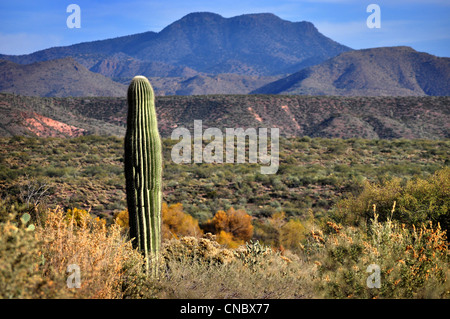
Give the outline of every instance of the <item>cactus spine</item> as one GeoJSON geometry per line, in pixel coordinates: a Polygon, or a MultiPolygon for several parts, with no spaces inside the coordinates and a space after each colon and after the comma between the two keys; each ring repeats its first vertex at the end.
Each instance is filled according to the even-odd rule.
{"type": "Polygon", "coordinates": [[[125,155],[124,160],[126,184],[127,203],[129,215],[130,237],[134,238],[133,243],[134,247],[139,249],[144,254],[147,273],[151,265],[151,272],[156,275],[161,241],[161,207],[162,153],[161,140],[158,130],[153,88],[147,78],[142,76],[136,76],[130,83],[127,96],[128,104],[127,127],[125,138],[125,155]]]}

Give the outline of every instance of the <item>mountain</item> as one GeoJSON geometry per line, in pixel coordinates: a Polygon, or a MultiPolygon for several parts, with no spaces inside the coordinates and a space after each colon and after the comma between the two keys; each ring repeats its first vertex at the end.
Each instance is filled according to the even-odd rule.
{"type": "Polygon", "coordinates": [[[289,76],[268,84],[252,92],[256,94],[296,94],[319,95],[368,96],[450,96],[450,58],[443,58],[416,51],[409,47],[383,47],[345,52],[318,65],[306,68],[289,76]]]}
{"type": "Polygon", "coordinates": [[[8,61],[0,60],[0,91],[4,92],[19,93],[23,95],[36,96],[52,96],[56,97],[79,96],[124,96],[126,93],[126,86],[113,81],[99,74],[91,72],[72,58],[65,58],[23,65],[18,64],[8,61]]]}
{"type": "Polygon", "coordinates": [[[94,70],[106,76],[114,78],[123,77],[124,69],[131,68],[141,71],[145,68],[150,76],[165,76],[169,73],[173,76],[181,76],[192,71],[214,75],[224,73],[247,75],[267,76],[292,73],[304,67],[316,64],[351,49],[324,36],[309,22],[292,22],[283,20],[272,14],[249,14],[228,18],[213,13],[204,12],[189,14],[158,32],[149,32],[99,41],[82,43],[64,47],[57,47],[39,51],[28,55],[14,56],[0,55],[1,59],[23,64],[62,58],[70,56],[90,70],[94,70]],[[166,70],[161,67],[161,63],[168,65],[166,70]],[[109,63],[109,67],[103,67],[109,63]]]}
{"type": "Polygon", "coordinates": [[[224,74],[212,75],[200,74],[195,76],[187,78],[161,77],[153,78],[149,78],[155,91],[155,95],[198,95],[221,94],[246,94],[262,86],[280,78],[279,76],[252,76],[233,74],[224,74]]]}
{"type": "Polygon", "coordinates": [[[226,18],[214,13],[199,12],[189,14],[169,25],[159,32],[148,32],[115,38],[46,49],[28,55],[14,56],[0,55],[1,63],[0,91],[17,93],[23,95],[54,96],[82,96],[103,95],[121,96],[134,75],[143,75],[149,78],[157,95],[256,94],[294,94],[350,96],[450,96],[450,58],[441,58],[406,47],[389,47],[360,50],[353,50],[324,36],[309,22],[289,22],[269,13],[249,14],[226,18]]]}
{"type": "Polygon", "coordinates": [[[161,62],[147,62],[136,59],[122,53],[116,53],[103,59],[102,59],[89,69],[93,72],[98,73],[110,78],[129,79],[133,78],[136,75],[143,75],[147,77],[192,77],[197,75],[200,73],[187,67],[174,66],[161,62]]]}
{"type": "MultiPolygon", "coordinates": [[[[226,128],[271,127],[278,127],[282,136],[304,136],[334,138],[349,138],[386,139],[401,138],[414,139],[418,138],[435,139],[449,138],[450,97],[344,97],[285,95],[210,95],[208,96],[157,96],[155,105],[158,118],[159,131],[163,137],[170,137],[175,127],[185,127],[192,131],[194,120],[202,120],[204,129],[214,126],[224,132],[226,128]]],[[[126,123],[127,103],[125,97],[114,98],[110,97],[41,98],[0,93],[0,136],[22,135],[41,136],[72,136],[92,134],[124,136],[126,123]]]]}
{"type": "Polygon", "coordinates": [[[172,66],[159,62],[139,62],[132,59],[127,64],[123,62],[121,54],[116,54],[94,66],[90,71],[71,58],[65,58],[23,65],[18,64],[8,61],[0,60],[0,92],[7,92],[31,96],[53,96],[57,97],[80,96],[125,96],[127,87],[134,73],[148,76],[157,95],[193,95],[216,94],[245,94],[279,78],[275,76],[250,76],[234,74],[228,74],[210,75],[199,73],[191,69],[172,66]],[[121,77],[115,81],[109,79],[98,73],[109,75],[114,72],[121,77]],[[159,76],[155,76],[155,69],[159,76]],[[174,76],[182,73],[183,76],[174,76]]]}
{"type": "Polygon", "coordinates": [[[146,60],[153,59],[171,64],[187,66],[201,72],[216,74],[223,73],[233,73],[251,75],[274,75],[291,72],[292,68],[296,69],[316,63],[350,49],[324,36],[310,22],[290,22],[282,19],[272,14],[248,14],[230,18],[224,18],[218,14],[208,13],[192,13],[173,23],[164,29],[144,48],[135,53],[138,58],[146,60]]]}

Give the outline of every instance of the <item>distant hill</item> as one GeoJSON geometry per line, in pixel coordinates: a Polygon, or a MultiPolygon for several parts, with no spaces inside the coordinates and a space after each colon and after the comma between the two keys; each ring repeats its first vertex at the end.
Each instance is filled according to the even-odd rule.
{"type": "Polygon", "coordinates": [[[426,53],[418,52],[409,47],[386,47],[352,51],[343,53],[318,65],[303,69],[287,77],[268,84],[252,92],[256,94],[296,94],[319,95],[368,96],[450,96],[450,58],[441,58],[426,53]]]}
{"type": "MultiPolygon", "coordinates": [[[[258,95],[211,95],[209,96],[161,96],[156,98],[156,110],[158,117],[159,129],[163,137],[170,137],[174,128],[184,126],[192,131],[194,120],[202,120],[204,129],[215,126],[220,129],[240,127],[279,127],[281,136],[302,136],[336,138],[346,138],[389,139],[400,138],[415,139],[419,138],[434,139],[450,138],[450,97],[353,97],[258,95]]],[[[0,136],[22,135],[57,136],[74,136],[92,134],[124,136],[126,123],[127,103],[125,97],[115,98],[100,97],[58,98],[44,98],[20,96],[9,94],[0,94],[0,136]]]]}
{"type": "MultiPolygon", "coordinates": [[[[156,95],[245,94],[304,67],[316,64],[350,49],[324,36],[310,22],[289,22],[271,14],[248,14],[230,18],[226,18],[214,13],[203,12],[190,14],[171,24],[158,33],[150,32],[121,37],[41,50],[31,54],[14,56],[0,54],[0,58],[19,64],[33,64],[34,73],[49,73],[45,70],[37,71],[37,66],[46,68],[50,65],[34,63],[62,59],[70,57],[90,71],[100,74],[126,86],[135,75],[143,75],[151,79],[156,95]]],[[[34,78],[29,79],[28,72],[12,72],[9,81],[17,83],[13,90],[5,83],[0,87],[0,91],[9,92],[25,95],[50,96],[89,96],[94,94],[90,86],[83,87],[79,81],[71,81],[80,75],[77,70],[71,70],[70,66],[64,70],[66,76],[60,79],[60,89],[56,86],[48,87],[52,82],[47,81],[37,84],[34,78]],[[68,91],[69,86],[76,90],[76,95],[68,91]],[[31,88],[28,82],[33,83],[31,88]]],[[[98,92],[100,97],[107,94],[98,92]]],[[[11,69],[13,64],[6,66],[11,69]]]]}
{"type": "Polygon", "coordinates": [[[116,53],[102,59],[90,68],[91,71],[98,73],[111,78],[121,78],[130,79],[137,75],[143,75],[147,77],[192,77],[197,75],[200,73],[187,67],[174,66],[161,62],[142,61],[121,53],[116,53]]]}
{"type": "Polygon", "coordinates": [[[138,58],[159,60],[170,64],[183,65],[190,67],[198,71],[215,74],[224,73],[233,73],[249,75],[274,75],[291,72],[305,66],[312,65],[350,49],[324,36],[310,22],[290,22],[282,19],[272,14],[248,14],[225,19],[219,15],[211,13],[192,13],[173,23],[164,29],[147,46],[135,53],[138,58]]]}
{"type": "Polygon", "coordinates": [[[450,58],[441,58],[406,47],[389,47],[360,50],[353,50],[324,36],[309,22],[289,22],[269,13],[248,14],[227,18],[208,12],[198,12],[189,14],[169,25],[159,32],[148,32],[115,38],[46,49],[31,54],[18,56],[0,55],[0,59],[11,61],[1,63],[0,91],[24,95],[47,96],[122,96],[134,75],[143,75],[149,78],[157,95],[262,94],[286,94],[348,96],[450,96],[450,58]]]}
{"type": "Polygon", "coordinates": [[[199,95],[222,94],[246,94],[264,85],[280,78],[279,76],[252,76],[233,74],[224,74],[212,75],[201,74],[187,78],[162,77],[154,78],[149,78],[157,95],[199,95]]]}
{"type": "Polygon", "coordinates": [[[125,96],[131,78],[136,74],[148,76],[157,95],[194,95],[217,94],[246,94],[268,83],[280,78],[275,76],[251,76],[232,74],[209,75],[200,73],[188,68],[175,67],[158,62],[139,62],[132,59],[129,64],[125,64],[120,59],[118,54],[94,66],[90,71],[71,58],[66,58],[34,63],[25,65],[18,64],[8,61],[0,60],[0,92],[6,92],[29,96],[54,97],[85,96],[125,96]],[[115,81],[95,72],[99,71],[108,75],[109,71],[122,76],[115,81]],[[184,76],[175,76],[179,74],[184,76]]]}
{"type": "Polygon", "coordinates": [[[324,36],[310,22],[292,22],[283,20],[272,14],[249,14],[228,18],[212,13],[203,12],[189,14],[158,32],[149,32],[99,41],[89,42],[63,47],[48,48],[28,55],[14,56],[0,55],[0,59],[4,59],[23,64],[56,59],[70,56],[88,68],[109,77],[122,77],[124,68],[135,68],[139,64],[140,74],[144,65],[152,76],[167,76],[168,70],[161,70],[161,64],[148,65],[148,62],[165,63],[174,76],[183,76],[189,69],[208,74],[230,73],[246,75],[275,75],[292,73],[304,67],[316,64],[351,49],[324,36]],[[100,67],[112,59],[118,61],[110,64],[108,68],[100,67]]]}
{"type": "Polygon", "coordinates": [[[23,65],[18,64],[8,61],[0,60],[0,92],[8,92],[31,96],[51,96],[56,97],[79,96],[124,96],[126,93],[126,86],[111,80],[100,74],[93,73],[77,62],[72,58],[65,58],[23,65]]]}

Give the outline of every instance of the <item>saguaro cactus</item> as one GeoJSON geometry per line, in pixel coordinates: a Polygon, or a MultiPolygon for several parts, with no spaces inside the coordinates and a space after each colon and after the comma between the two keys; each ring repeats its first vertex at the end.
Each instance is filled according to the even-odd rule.
{"type": "Polygon", "coordinates": [[[127,128],[125,138],[125,158],[124,156],[127,202],[129,215],[130,237],[134,238],[133,245],[144,253],[147,273],[152,267],[152,272],[156,274],[161,240],[161,197],[162,163],[162,150],[160,137],[157,124],[157,119],[154,102],[154,94],[153,89],[147,78],[143,76],[136,76],[130,83],[127,96],[128,102],[127,128]]]}

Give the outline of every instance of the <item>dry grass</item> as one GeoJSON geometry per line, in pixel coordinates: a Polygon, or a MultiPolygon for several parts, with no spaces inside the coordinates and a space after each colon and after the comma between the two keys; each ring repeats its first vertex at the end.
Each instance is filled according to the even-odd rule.
{"type": "Polygon", "coordinates": [[[218,244],[214,238],[200,238],[188,237],[166,243],[163,253],[165,257],[165,272],[158,282],[162,289],[158,297],[162,298],[225,299],[233,298],[254,299],[276,299],[313,298],[313,288],[311,284],[311,266],[303,262],[296,255],[290,255],[291,259],[278,253],[267,247],[263,247],[258,243],[249,243],[236,249],[227,249],[218,244]]]}
{"type": "Polygon", "coordinates": [[[142,263],[140,254],[132,249],[131,243],[122,236],[120,227],[116,225],[106,226],[104,221],[90,216],[87,212],[79,214],[74,219],[74,214],[66,215],[59,207],[48,212],[44,226],[37,229],[37,236],[42,243],[42,249],[39,253],[43,256],[44,264],[42,270],[44,274],[63,274],[67,272],[68,265],[76,265],[80,268],[81,276],[81,288],[73,288],[75,293],[74,297],[81,298],[123,298],[122,283],[126,275],[124,266],[131,261],[136,262],[136,267],[140,267],[142,263]]]}
{"type": "Polygon", "coordinates": [[[116,224],[108,226],[101,220],[82,210],[73,210],[67,213],[57,208],[46,210],[42,220],[34,220],[36,226],[34,230],[10,213],[8,220],[0,222],[0,297],[5,298],[159,298],[219,299],[225,298],[261,299],[328,298],[450,298],[448,242],[444,230],[430,224],[411,229],[391,220],[379,222],[375,217],[366,232],[356,227],[328,222],[325,227],[312,231],[297,255],[287,251],[281,252],[251,241],[233,250],[217,243],[213,235],[208,234],[203,237],[183,237],[164,242],[159,277],[152,277],[144,274],[143,259],[140,253],[133,249],[122,229],[116,224]],[[365,281],[369,275],[366,270],[371,263],[381,267],[381,289],[368,288],[365,281]],[[68,265],[77,264],[81,272],[81,288],[67,288],[68,265]]]}
{"type": "Polygon", "coordinates": [[[320,296],[330,298],[450,298],[450,283],[448,279],[450,273],[448,244],[445,231],[441,231],[440,225],[434,226],[430,223],[410,230],[403,225],[391,220],[384,222],[379,222],[376,214],[371,223],[367,233],[361,231],[355,227],[338,225],[330,221],[324,231],[317,231],[311,234],[311,245],[314,249],[312,255],[318,267],[319,275],[316,282],[320,296]],[[372,271],[368,271],[369,265],[377,265],[380,269],[380,288],[375,288],[367,286],[367,279],[372,271]]]}
{"type": "Polygon", "coordinates": [[[214,236],[207,234],[204,238],[192,237],[184,237],[165,242],[160,274],[157,278],[144,275],[143,259],[140,253],[134,250],[118,225],[106,226],[102,220],[90,216],[86,211],[78,210],[67,213],[59,208],[48,210],[43,222],[38,225],[34,231],[28,231],[23,227],[17,227],[10,221],[2,223],[1,247],[5,250],[2,254],[0,273],[2,289],[2,297],[15,298],[178,298],[312,298],[313,294],[310,284],[310,265],[304,264],[296,255],[282,256],[269,248],[256,243],[249,243],[236,249],[229,249],[217,243],[214,236]],[[67,281],[69,277],[68,266],[74,264],[79,267],[81,288],[68,288],[67,281]],[[20,267],[12,267],[20,257],[20,267]]]}
{"type": "Polygon", "coordinates": [[[15,216],[11,214],[9,220],[1,224],[0,246],[2,251],[0,262],[1,297],[10,298],[105,298],[109,299],[121,298],[138,293],[136,289],[136,280],[140,280],[142,273],[142,259],[141,254],[131,248],[131,243],[123,235],[118,225],[106,226],[104,222],[98,218],[93,218],[88,212],[81,210],[73,210],[68,214],[59,208],[45,211],[45,215],[34,230],[27,230],[24,225],[17,224],[15,216]],[[75,264],[80,270],[80,280],[81,286],[77,288],[69,288],[68,282],[73,271],[68,267],[75,264]]]}

